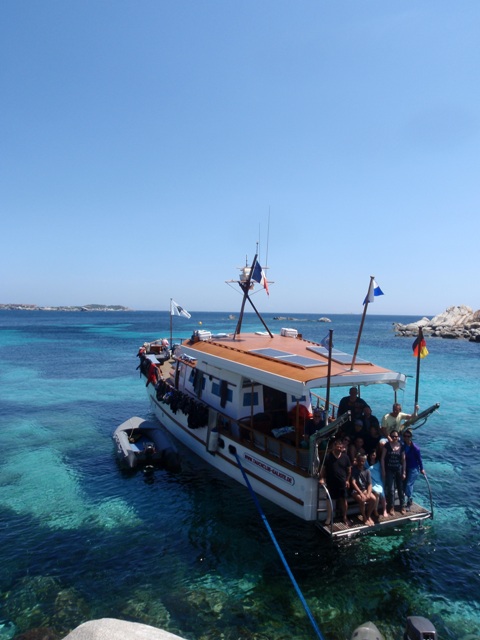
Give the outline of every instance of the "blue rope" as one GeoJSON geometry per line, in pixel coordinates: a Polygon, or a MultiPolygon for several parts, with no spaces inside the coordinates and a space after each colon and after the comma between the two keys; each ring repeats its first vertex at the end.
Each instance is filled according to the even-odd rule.
{"type": "Polygon", "coordinates": [[[318,637],[321,640],[325,640],[301,591],[278,543],[265,515],[243,467],[236,451],[235,450],[234,454],[246,484],[254,501],[258,511],[278,553],[302,604],[318,637]]]}

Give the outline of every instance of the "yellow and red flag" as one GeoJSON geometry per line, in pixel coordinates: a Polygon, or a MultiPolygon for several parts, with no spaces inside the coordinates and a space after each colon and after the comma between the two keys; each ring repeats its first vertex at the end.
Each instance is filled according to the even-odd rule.
{"type": "Polygon", "coordinates": [[[426,342],[423,336],[423,332],[421,328],[419,328],[419,334],[412,345],[413,355],[415,357],[425,358],[429,354],[426,344],[426,342]]]}

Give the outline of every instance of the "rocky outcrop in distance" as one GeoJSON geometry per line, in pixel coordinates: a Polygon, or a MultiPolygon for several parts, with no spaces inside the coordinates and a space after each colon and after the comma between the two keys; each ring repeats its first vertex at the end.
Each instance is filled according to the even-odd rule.
{"type": "Polygon", "coordinates": [[[0,304],[0,310],[22,310],[31,311],[86,311],[84,312],[93,311],[131,311],[130,308],[119,305],[110,305],[90,304],[82,306],[61,306],[57,307],[49,306],[38,306],[34,304],[14,304],[0,304]]]}
{"type": "Polygon", "coordinates": [[[405,325],[400,323],[394,323],[394,331],[397,336],[404,336],[417,337],[419,327],[422,328],[424,336],[430,336],[451,339],[465,339],[474,342],[480,343],[480,310],[474,311],[469,307],[465,305],[448,307],[446,311],[438,315],[431,319],[425,317],[416,322],[405,325]]]}
{"type": "Polygon", "coordinates": [[[274,316],[272,320],[279,321],[304,322],[319,322],[330,323],[331,321],[332,320],[327,317],[322,317],[314,320],[307,318],[300,318],[288,316],[274,316]]]}

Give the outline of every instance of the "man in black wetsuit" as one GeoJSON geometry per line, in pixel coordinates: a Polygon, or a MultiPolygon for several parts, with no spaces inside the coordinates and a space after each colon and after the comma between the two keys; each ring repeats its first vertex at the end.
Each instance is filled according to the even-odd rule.
{"type": "Polygon", "coordinates": [[[349,391],[349,395],[342,398],[339,403],[338,407],[337,416],[338,417],[350,410],[350,421],[344,425],[343,430],[350,436],[352,435],[354,422],[358,419],[362,420],[364,408],[367,404],[362,398],[358,397],[358,391],[356,387],[351,387],[349,391]]]}
{"type": "MultiPolygon", "coordinates": [[[[351,523],[347,517],[347,510],[348,506],[347,502],[348,490],[351,473],[351,465],[349,457],[345,452],[345,445],[341,439],[335,439],[332,451],[327,456],[320,477],[320,484],[326,484],[328,490],[333,502],[338,501],[338,505],[342,514],[343,521],[348,527],[351,523]]],[[[326,527],[330,525],[334,516],[331,512],[330,501],[327,500],[327,518],[325,523],[326,527]]]]}

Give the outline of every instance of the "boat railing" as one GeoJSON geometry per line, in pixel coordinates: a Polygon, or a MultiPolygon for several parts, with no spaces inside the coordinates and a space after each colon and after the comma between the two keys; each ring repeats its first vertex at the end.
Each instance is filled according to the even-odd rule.
{"type": "MultiPolygon", "coordinates": [[[[310,395],[312,400],[312,406],[321,407],[321,408],[325,407],[326,403],[326,398],[317,393],[313,391],[310,391],[310,395]]],[[[329,401],[329,412],[331,412],[333,416],[336,414],[338,415],[338,405],[330,400],[329,401]]]]}
{"type": "Polygon", "coordinates": [[[252,426],[250,418],[236,421],[218,412],[218,423],[219,435],[225,434],[238,442],[251,448],[261,451],[263,455],[275,461],[286,464],[297,469],[300,473],[307,474],[309,469],[310,461],[310,453],[308,448],[298,447],[291,442],[284,440],[292,437],[296,440],[296,435],[294,430],[286,433],[277,437],[263,431],[260,424],[252,426]]]}
{"type": "MultiPolygon", "coordinates": [[[[325,496],[325,500],[329,503],[330,521],[330,525],[324,525],[329,527],[330,531],[330,535],[333,536],[334,522],[334,507],[332,499],[330,493],[327,488],[326,484],[319,484],[319,489],[320,487],[324,490],[325,496]]],[[[324,509],[320,508],[320,503],[317,506],[317,518],[320,513],[324,511],[324,509]]]]}

